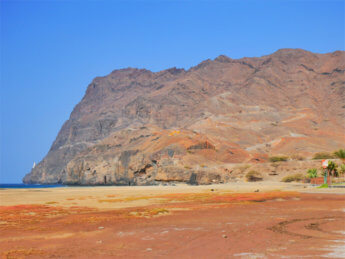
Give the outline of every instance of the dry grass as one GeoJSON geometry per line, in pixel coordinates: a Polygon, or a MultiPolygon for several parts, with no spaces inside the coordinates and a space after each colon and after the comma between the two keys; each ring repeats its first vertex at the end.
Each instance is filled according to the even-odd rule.
{"type": "Polygon", "coordinates": [[[303,155],[296,154],[294,154],[289,157],[293,160],[296,160],[301,161],[305,160],[305,157],[301,156],[303,155]]]}
{"type": "Polygon", "coordinates": [[[29,248],[31,249],[15,249],[7,251],[2,254],[2,258],[10,259],[15,258],[25,258],[29,256],[39,257],[44,255],[44,251],[39,249],[29,248]]]}
{"type": "Polygon", "coordinates": [[[97,201],[101,203],[103,202],[114,203],[119,202],[123,202],[123,200],[121,199],[101,199],[97,201]]]}
{"type": "Polygon", "coordinates": [[[106,202],[110,203],[125,202],[129,202],[133,201],[144,200],[152,198],[154,198],[154,196],[132,196],[134,197],[130,197],[119,199],[99,199],[98,202],[106,202]]]}
{"type": "Polygon", "coordinates": [[[245,165],[238,166],[233,169],[235,169],[239,170],[239,171],[241,174],[245,172],[245,171],[251,167],[251,165],[247,164],[243,164],[245,165]]]}
{"type": "Polygon", "coordinates": [[[155,217],[169,214],[169,210],[168,210],[164,208],[152,208],[150,209],[143,209],[145,210],[140,209],[135,211],[130,211],[128,214],[129,216],[151,218],[151,217],[155,217]]]}
{"type": "Polygon", "coordinates": [[[272,162],[283,162],[288,160],[288,157],[286,156],[271,156],[273,157],[269,157],[269,161],[272,162]]]}
{"type": "Polygon", "coordinates": [[[48,205],[54,204],[58,204],[58,202],[52,201],[44,203],[48,205]]]}
{"type": "Polygon", "coordinates": [[[256,171],[252,170],[251,171],[247,173],[245,177],[246,177],[247,181],[251,182],[262,181],[263,179],[263,178],[262,174],[256,171]]]}
{"type": "Polygon", "coordinates": [[[0,224],[0,229],[4,230],[7,229],[33,230],[37,228],[40,222],[42,222],[51,218],[81,213],[89,211],[93,211],[93,209],[82,207],[78,207],[74,206],[70,208],[64,208],[56,206],[40,205],[36,205],[35,204],[31,205],[2,206],[0,206],[0,220],[3,224],[0,224]]]}
{"type": "Polygon", "coordinates": [[[298,174],[289,175],[284,177],[281,181],[284,182],[291,182],[296,181],[298,182],[304,180],[305,176],[303,174],[297,173],[298,174]]]}
{"type": "MultiPolygon", "coordinates": [[[[234,203],[245,201],[269,200],[278,198],[287,197],[294,197],[299,195],[295,192],[287,192],[273,191],[275,192],[255,193],[242,193],[244,194],[236,193],[226,193],[220,194],[214,193],[184,194],[171,194],[158,197],[166,199],[166,202],[182,202],[191,203],[189,202],[197,203],[201,203],[205,204],[210,203],[236,202],[234,203]]],[[[176,206],[180,206],[180,204],[175,204],[176,206]]]]}
{"type": "Polygon", "coordinates": [[[315,153],[313,157],[314,160],[321,159],[331,159],[336,157],[332,154],[327,152],[318,152],[320,153],[315,153]]]}

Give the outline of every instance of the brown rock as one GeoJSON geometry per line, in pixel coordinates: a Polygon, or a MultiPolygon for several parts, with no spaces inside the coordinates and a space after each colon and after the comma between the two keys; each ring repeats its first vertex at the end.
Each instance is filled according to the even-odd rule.
{"type": "Polygon", "coordinates": [[[240,163],[247,162],[260,164],[266,161],[269,154],[297,154],[308,157],[313,153],[323,151],[333,151],[344,146],[345,104],[345,52],[341,51],[325,54],[317,54],[299,49],[282,49],[270,55],[257,58],[244,58],[236,60],[221,55],[214,60],[207,60],[188,70],[174,68],[154,73],[149,70],[128,68],[114,71],[107,76],[95,78],[88,87],[82,100],[73,110],[69,119],[65,122],[47,155],[22,181],[29,183],[108,184],[130,185],[135,184],[156,184],[162,181],[174,181],[193,182],[202,184],[217,183],[243,177],[243,173],[235,171],[231,176],[224,171],[224,164],[240,163]]]}

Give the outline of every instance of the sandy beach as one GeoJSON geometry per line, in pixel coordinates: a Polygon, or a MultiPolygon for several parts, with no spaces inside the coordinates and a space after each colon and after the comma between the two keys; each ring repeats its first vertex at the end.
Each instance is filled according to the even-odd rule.
{"type": "Polygon", "coordinates": [[[204,193],[210,193],[211,189],[213,193],[225,194],[232,193],[250,193],[259,190],[259,192],[284,191],[288,191],[308,193],[332,193],[345,194],[345,188],[332,188],[318,189],[308,184],[296,183],[288,183],[269,181],[262,182],[245,182],[221,184],[192,186],[185,184],[179,184],[175,186],[98,186],[92,187],[84,186],[38,189],[0,189],[0,206],[11,206],[21,204],[30,204],[53,205],[65,206],[69,207],[74,206],[83,206],[100,209],[115,209],[151,205],[160,202],[157,196],[169,194],[175,194],[179,193],[183,194],[204,193]]]}
{"type": "Polygon", "coordinates": [[[315,258],[340,258],[345,255],[341,245],[344,241],[345,221],[345,189],[319,189],[306,184],[269,182],[251,183],[246,182],[217,185],[189,186],[185,185],[167,186],[118,187],[114,186],[96,187],[71,187],[40,189],[0,189],[0,250],[3,258],[108,258],[116,257],[143,258],[159,257],[180,258],[296,258],[305,256],[315,258]]]}

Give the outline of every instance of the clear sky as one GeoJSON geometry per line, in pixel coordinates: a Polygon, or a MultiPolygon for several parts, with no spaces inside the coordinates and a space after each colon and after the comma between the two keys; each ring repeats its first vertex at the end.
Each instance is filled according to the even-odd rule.
{"type": "Polygon", "coordinates": [[[126,67],[138,67],[157,71],[174,66],[188,68],[208,58],[214,58],[221,54],[234,58],[268,55],[280,48],[301,48],[320,53],[344,50],[344,23],[345,1],[261,1],[176,1],[64,1],[11,1],[1,0],[0,14],[1,18],[1,138],[0,183],[18,183],[31,168],[34,161],[39,162],[48,151],[64,121],[68,119],[70,112],[83,96],[87,86],[94,77],[106,75],[113,70],[126,67]]]}

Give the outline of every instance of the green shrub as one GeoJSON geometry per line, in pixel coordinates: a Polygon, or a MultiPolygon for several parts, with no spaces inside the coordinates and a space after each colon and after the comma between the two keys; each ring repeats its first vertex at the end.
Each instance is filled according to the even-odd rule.
{"type": "Polygon", "coordinates": [[[256,171],[252,170],[245,175],[245,176],[248,182],[251,182],[262,181],[263,179],[262,174],[256,171]]]}
{"type": "Polygon", "coordinates": [[[320,153],[315,153],[313,157],[314,160],[319,159],[330,159],[334,158],[334,155],[330,154],[332,153],[324,152],[318,152],[320,153]]]}
{"type": "Polygon", "coordinates": [[[320,185],[322,186],[316,187],[319,188],[328,188],[329,187],[327,183],[325,184],[320,185]]]}
{"type": "Polygon", "coordinates": [[[309,169],[307,172],[307,176],[310,178],[316,178],[318,174],[317,171],[317,169],[315,168],[311,168],[313,169],[309,169]]]}
{"type": "Polygon", "coordinates": [[[340,159],[345,159],[345,149],[339,149],[338,151],[334,152],[334,156],[340,159]]]}
{"type": "Polygon", "coordinates": [[[271,162],[275,162],[286,161],[288,160],[288,157],[284,156],[273,156],[269,158],[270,163],[271,162]]]}
{"type": "Polygon", "coordinates": [[[296,181],[298,182],[303,180],[304,178],[304,176],[302,174],[298,173],[297,174],[289,175],[285,177],[280,181],[285,182],[291,182],[296,181]]]}

